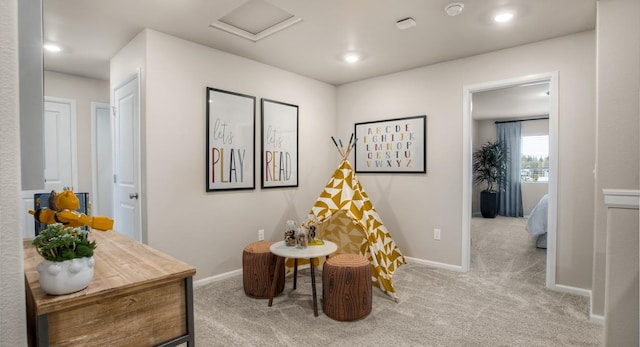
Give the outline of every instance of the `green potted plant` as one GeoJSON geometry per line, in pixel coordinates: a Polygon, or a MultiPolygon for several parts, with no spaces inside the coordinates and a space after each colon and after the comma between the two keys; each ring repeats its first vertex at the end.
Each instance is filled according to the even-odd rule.
{"type": "Polygon", "coordinates": [[[473,153],[473,162],[474,184],[486,183],[486,188],[481,193],[480,205],[481,207],[481,213],[484,218],[495,218],[498,208],[498,194],[501,181],[505,178],[507,170],[507,153],[503,146],[497,141],[488,141],[473,153]]]}
{"type": "Polygon", "coordinates": [[[43,257],[43,261],[36,267],[40,275],[39,281],[41,287],[47,294],[58,295],[67,294],[81,290],[87,287],[93,276],[94,261],[93,256],[94,250],[97,246],[95,242],[88,239],[88,231],[77,228],[67,227],[60,224],[50,224],[33,239],[32,243],[36,248],[39,255],[43,257]]]}

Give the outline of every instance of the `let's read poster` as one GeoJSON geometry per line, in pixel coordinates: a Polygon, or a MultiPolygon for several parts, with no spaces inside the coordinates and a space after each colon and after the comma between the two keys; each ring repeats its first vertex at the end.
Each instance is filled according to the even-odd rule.
{"type": "Polygon", "coordinates": [[[262,99],[262,185],[263,188],[279,187],[294,187],[298,186],[298,107],[296,106],[266,99],[262,99]]]}
{"type": "Polygon", "coordinates": [[[388,172],[411,173],[426,173],[426,115],[355,124],[355,135],[357,139],[355,153],[356,172],[388,172]]]}
{"type": "Polygon", "coordinates": [[[208,87],[207,93],[207,191],[233,189],[255,189],[254,165],[255,161],[255,97],[214,89],[208,87]]]}

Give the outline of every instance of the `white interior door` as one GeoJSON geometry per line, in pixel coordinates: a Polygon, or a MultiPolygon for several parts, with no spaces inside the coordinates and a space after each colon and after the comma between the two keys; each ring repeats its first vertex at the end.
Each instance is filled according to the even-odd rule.
{"type": "Polygon", "coordinates": [[[22,228],[24,237],[34,236],[34,223],[33,216],[29,215],[27,211],[34,208],[33,194],[38,193],[50,192],[51,190],[62,191],[64,187],[77,188],[77,157],[76,112],[75,100],[50,97],[44,97],[44,158],[45,162],[44,169],[44,190],[32,190],[22,191],[23,205],[22,228]]]}
{"type": "Polygon", "coordinates": [[[114,100],[113,113],[115,117],[114,124],[114,216],[115,222],[114,229],[138,241],[142,241],[141,229],[140,186],[140,118],[139,95],[139,80],[138,75],[120,85],[114,91],[114,100]]]}
{"type": "Polygon", "coordinates": [[[72,144],[71,133],[71,103],[58,101],[46,100],[44,104],[44,124],[45,134],[44,138],[45,154],[44,176],[45,178],[45,191],[49,191],[53,190],[60,191],[65,187],[76,188],[74,184],[73,153],[76,145],[72,144]]]}
{"type": "Polygon", "coordinates": [[[112,131],[110,106],[107,104],[94,102],[92,105],[92,123],[93,127],[92,131],[93,149],[93,180],[92,211],[94,215],[113,217],[113,167],[112,162],[113,158],[112,151],[112,131]]]}

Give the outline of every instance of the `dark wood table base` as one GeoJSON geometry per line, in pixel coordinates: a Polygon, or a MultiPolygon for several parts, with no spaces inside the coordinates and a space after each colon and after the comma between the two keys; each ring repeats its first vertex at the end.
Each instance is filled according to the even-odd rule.
{"type": "MultiPolygon", "coordinates": [[[[313,302],[314,316],[318,317],[317,298],[316,284],[315,273],[315,268],[313,258],[309,259],[310,265],[311,276],[312,284],[312,292],[313,302]]],[[[272,308],[273,299],[274,298],[278,280],[280,275],[279,271],[275,271],[274,276],[271,283],[271,287],[269,293],[269,301],[268,306],[272,308]]],[[[294,259],[293,291],[297,286],[297,273],[298,259],[294,259]]],[[[283,257],[277,256],[276,269],[282,266],[284,259],[283,257]]]]}

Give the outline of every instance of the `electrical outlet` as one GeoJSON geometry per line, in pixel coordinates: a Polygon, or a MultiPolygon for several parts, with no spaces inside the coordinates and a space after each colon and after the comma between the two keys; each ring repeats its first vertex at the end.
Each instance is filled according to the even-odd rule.
{"type": "Polygon", "coordinates": [[[434,229],[434,239],[437,240],[441,240],[441,230],[439,229],[434,229]]]}
{"type": "Polygon", "coordinates": [[[258,232],[258,240],[262,241],[263,239],[264,241],[264,229],[259,229],[258,232]]]}

